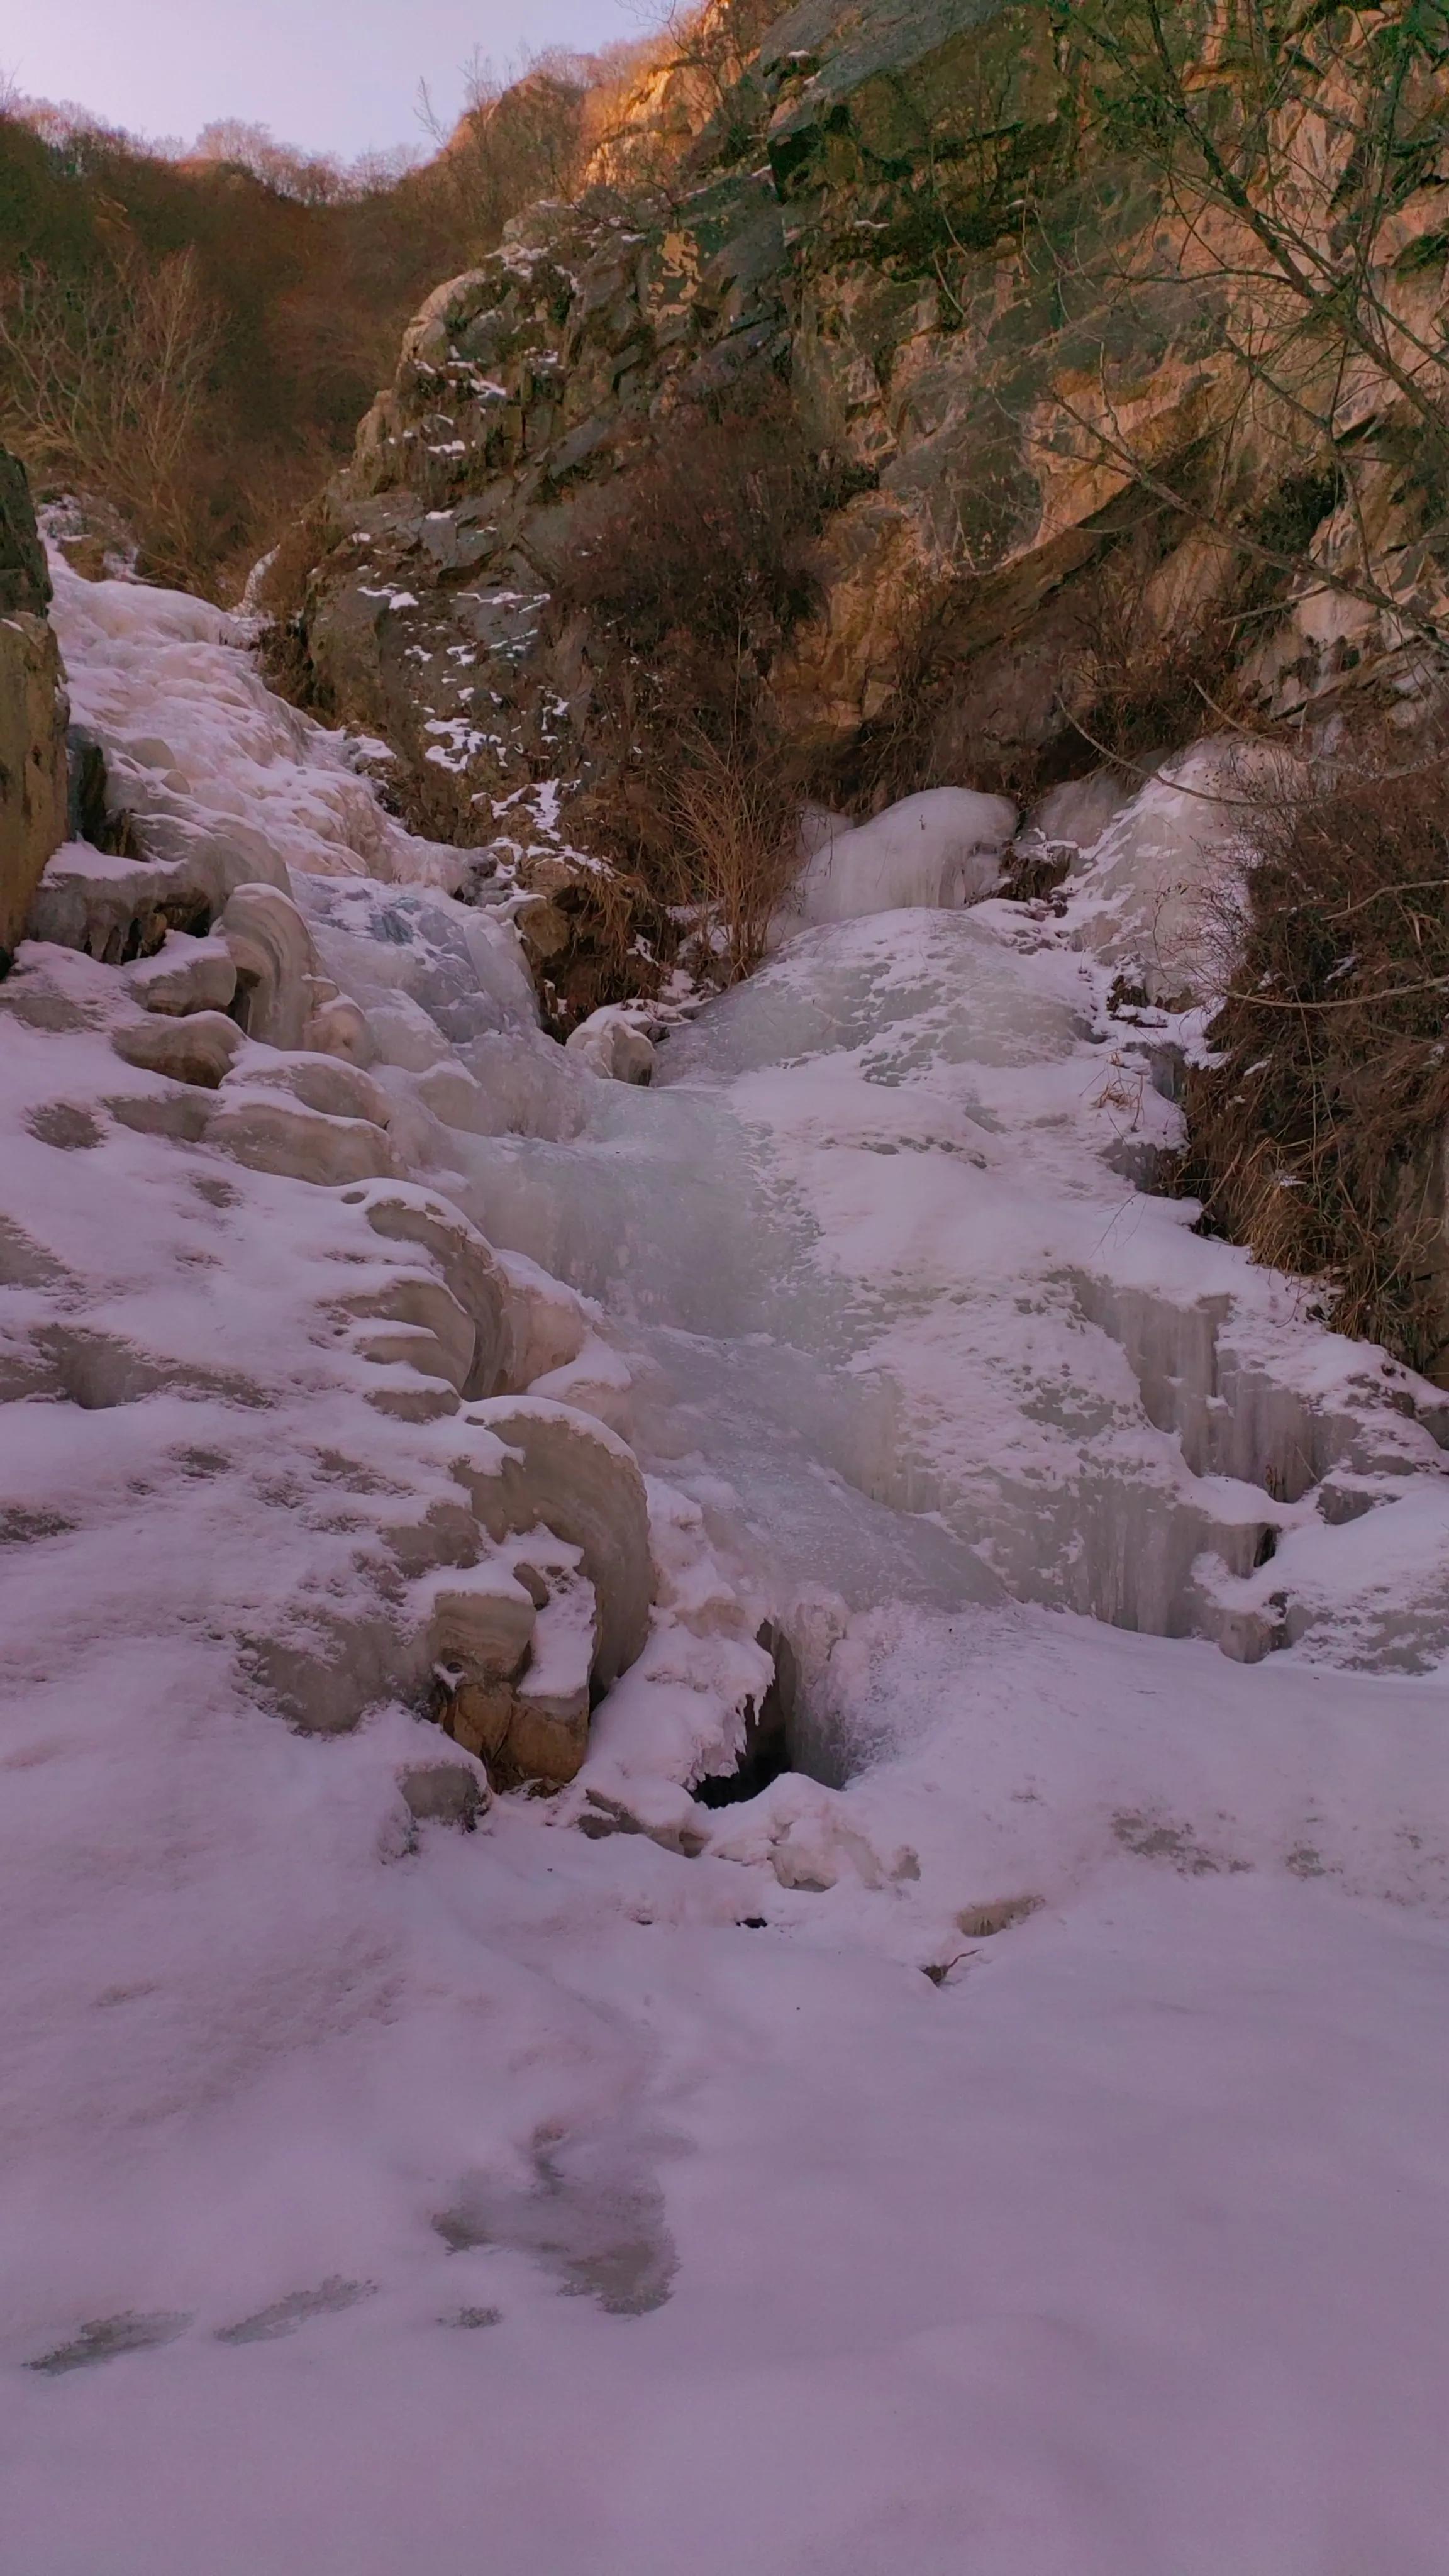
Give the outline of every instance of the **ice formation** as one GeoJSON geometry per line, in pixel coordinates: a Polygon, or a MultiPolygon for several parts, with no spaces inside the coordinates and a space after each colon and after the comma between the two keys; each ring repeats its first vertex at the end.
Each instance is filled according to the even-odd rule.
{"type": "Polygon", "coordinates": [[[565,1049],[545,1038],[507,918],[455,900],[456,856],[399,832],[346,745],[269,697],[217,611],[55,567],[75,705],[142,829],[141,858],[62,850],[0,1003],[0,1608],[8,2543],[24,2576],[473,2574],[481,2551],[514,2576],[878,2576],[1222,2576],[1223,2569],[1437,2571],[1449,2492],[1435,2412],[1449,2274],[1443,2180],[1449,1507],[1438,1391],[1312,1322],[1296,1287],[1191,1231],[1192,1208],[1142,1187],[1177,1134],[1172,1071],[1192,1027],[1146,1006],[1129,1032],[1104,1001],[1203,854],[1193,767],[1131,799],[1061,798],[1042,826],[1078,851],[1061,916],[991,899],[1012,815],[953,790],[820,840],[805,903],[769,966],[641,1057],[617,1014],[565,1049]]]}
{"type": "Polygon", "coordinates": [[[908,907],[946,907],[974,903],[993,891],[999,882],[1002,859],[1019,821],[1017,809],[1007,798],[944,786],[909,796],[859,826],[845,827],[821,809],[809,808],[806,821],[807,864],[782,910],[778,931],[782,937],[797,927],[816,927],[908,907]]]}

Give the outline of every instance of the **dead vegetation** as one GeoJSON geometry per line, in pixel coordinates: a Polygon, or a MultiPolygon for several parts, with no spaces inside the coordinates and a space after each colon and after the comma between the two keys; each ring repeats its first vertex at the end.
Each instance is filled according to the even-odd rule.
{"type": "Polygon", "coordinates": [[[748,734],[717,741],[701,731],[682,737],[672,797],[685,908],[697,906],[706,946],[699,965],[725,984],[750,975],[765,955],[770,925],[800,865],[798,799],[790,795],[783,765],[748,734]]]}
{"type": "Polygon", "coordinates": [[[585,609],[638,652],[676,651],[687,638],[697,651],[759,661],[773,651],[790,626],[814,601],[810,553],[829,497],[787,389],[772,377],[726,397],[682,403],[668,416],[646,448],[581,510],[559,593],[566,605],[585,609]]]}
{"type": "Polygon", "coordinates": [[[1274,1266],[1324,1282],[1326,1317],[1338,1330],[1379,1340],[1408,1365],[1442,1381],[1449,1359],[1443,1159],[1449,1104],[1449,739],[1418,748],[1389,733],[1341,747],[1307,782],[1285,770],[1283,800],[1251,816],[1238,881],[1222,895],[1216,929],[1228,988],[1207,1034],[1213,1061],[1188,1075],[1183,1187],[1203,1201],[1206,1222],[1274,1266]]]}
{"type": "Polygon", "coordinates": [[[680,405],[598,493],[581,519],[555,594],[554,616],[585,621],[601,784],[581,817],[591,842],[668,907],[694,945],[699,966],[728,982],[758,963],[770,917],[797,863],[800,766],[773,722],[767,678],[782,643],[816,598],[812,551],[834,494],[829,471],[812,452],[787,388],[771,377],[710,401],[680,405]]]}
{"type": "Polygon", "coordinates": [[[41,484],[100,495],[144,535],[149,568],[162,580],[184,583],[204,554],[214,447],[211,377],[221,343],[224,317],[202,288],[195,252],[189,248],[151,264],[133,251],[83,278],[55,276],[38,267],[16,280],[0,311],[0,442],[21,455],[41,484]]]}
{"type": "Polygon", "coordinates": [[[178,581],[214,597],[235,597],[251,563],[350,447],[357,421],[392,362],[400,325],[450,254],[445,220],[421,192],[425,174],[384,166],[346,173],[271,146],[256,128],[219,127],[184,161],[67,111],[11,101],[0,113],[0,434],[25,460],[43,498],[79,488],[127,519],[143,576],[178,581]]]}

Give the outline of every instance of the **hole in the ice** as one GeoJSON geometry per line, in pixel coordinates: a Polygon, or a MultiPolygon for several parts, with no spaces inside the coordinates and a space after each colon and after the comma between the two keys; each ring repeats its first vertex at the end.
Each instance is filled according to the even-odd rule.
{"type": "Polygon", "coordinates": [[[1255,1570],[1272,1561],[1277,1552],[1278,1542],[1278,1531],[1272,1524],[1264,1525],[1256,1547],[1253,1561],[1255,1570]]]}
{"type": "Polygon", "coordinates": [[[791,1733],[796,1703],[798,1678],[796,1662],[788,1641],[770,1622],[760,1629],[757,1640],[774,1658],[774,1675],[759,1708],[747,1707],[744,1744],[733,1772],[708,1776],[697,1783],[693,1793],[697,1802],[712,1810],[753,1799],[781,1774],[799,1765],[792,1761],[791,1733]]]}
{"type": "Polygon", "coordinates": [[[294,2332],[312,2317],[341,2312],[373,2294],[377,2284],[331,2276],[313,2288],[290,2293],[267,2307],[229,2327],[218,2330],[216,2340],[231,2346],[278,2339],[294,2332]]]}
{"type": "Polygon", "coordinates": [[[143,2314],[129,2311],[110,2317],[85,2322],[71,2341],[25,2363],[26,2369],[47,2375],[60,2375],[129,2353],[154,2349],[176,2339],[192,2322],[190,2315],[170,2313],[143,2314]]]}

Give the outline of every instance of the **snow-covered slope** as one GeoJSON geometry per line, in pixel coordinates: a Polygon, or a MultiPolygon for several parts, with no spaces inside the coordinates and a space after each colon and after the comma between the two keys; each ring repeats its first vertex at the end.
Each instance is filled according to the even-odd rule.
{"type": "Polygon", "coordinates": [[[1165,802],[1112,831],[1060,921],[997,903],[822,925],[664,1044],[650,1090],[604,1080],[539,1033],[507,920],[452,900],[453,857],[396,831],[342,744],[269,699],[215,611],[58,571],[72,692],[147,822],[142,861],[67,849],[0,1003],[0,1569],[5,2553],[17,2576],[473,2576],[1166,2576],[1439,2576],[1449,2483],[1436,2421],[1449,2275],[1443,2015],[1449,1995],[1449,1508],[1435,1391],[1308,1321],[1298,1294],[1133,1185],[1174,1132],[1168,1022],[1102,1016],[1147,857],[1161,879],[1165,802]],[[735,1804],[689,1794],[735,1761],[769,1678],[778,1641],[795,1767],[735,1804]],[[553,1796],[488,1795],[470,1741],[569,1767],[553,1796]]]}

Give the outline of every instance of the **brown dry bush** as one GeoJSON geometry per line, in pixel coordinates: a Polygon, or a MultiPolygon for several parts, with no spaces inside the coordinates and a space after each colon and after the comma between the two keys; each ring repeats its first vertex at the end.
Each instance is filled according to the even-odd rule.
{"type": "Polygon", "coordinates": [[[772,379],[713,400],[680,405],[580,514],[575,544],[556,587],[554,613],[562,622],[586,618],[595,727],[605,750],[586,822],[594,842],[677,912],[708,916],[714,926],[713,969],[731,979],[759,961],[768,919],[794,870],[801,786],[797,764],[771,720],[767,680],[775,654],[817,595],[811,553],[834,494],[829,468],[814,455],[787,389],[772,379]]]}
{"type": "Polygon", "coordinates": [[[810,552],[825,508],[821,474],[787,391],[773,379],[766,387],[738,394],[732,402],[681,404],[663,423],[648,452],[601,489],[577,522],[577,538],[559,588],[564,605],[584,609],[638,652],[655,650],[684,635],[729,657],[770,652],[815,598],[810,552]]]}
{"type": "Polygon", "coordinates": [[[699,960],[700,971],[726,983],[740,980],[760,965],[767,948],[770,924],[799,868],[799,811],[776,759],[753,731],[719,742],[702,732],[684,737],[671,800],[678,833],[681,909],[697,904],[707,925],[707,947],[699,960]]]}
{"type": "Polygon", "coordinates": [[[202,290],[195,253],[187,249],[153,264],[133,252],[79,280],[37,270],[15,281],[0,310],[0,436],[41,480],[99,492],[136,526],[142,538],[144,569],[182,583],[195,573],[204,538],[211,372],[221,341],[221,315],[202,290]]]}
{"type": "Polygon", "coordinates": [[[518,922],[537,982],[545,1026],[561,1039],[600,1006],[655,996],[676,953],[676,929],[663,905],[638,880],[603,868],[583,874],[551,895],[543,911],[554,920],[555,936],[539,944],[527,908],[518,922]],[[558,916],[565,926],[562,941],[557,938],[558,916]]]}
{"type": "Polygon", "coordinates": [[[1233,953],[1227,992],[1208,1033],[1214,1061],[1188,1075],[1183,1188],[1203,1201],[1206,1224],[1249,1246],[1259,1260],[1325,1282],[1327,1317],[1338,1330],[1379,1340],[1409,1365],[1443,1380],[1449,1367],[1442,1162],[1449,1107],[1449,742],[1442,738],[1419,754],[1389,738],[1338,756],[1332,769],[1251,820],[1231,917],[1218,925],[1233,953]]]}
{"type": "Polygon", "coordinates": [[[1159,759],[1227,719],[1240,721],[1234,668],[1238,623],[1227,602],[1214,602],[1165,618],[1153,601],[1149,577],[1126,556],[1105,561],[1085,583],[1079,617],[1084,643],[1073,668],[1065,676],[1063,713],[1068,728],[1083,749],[1107,758],[1130,773],[1159,759]]]}

